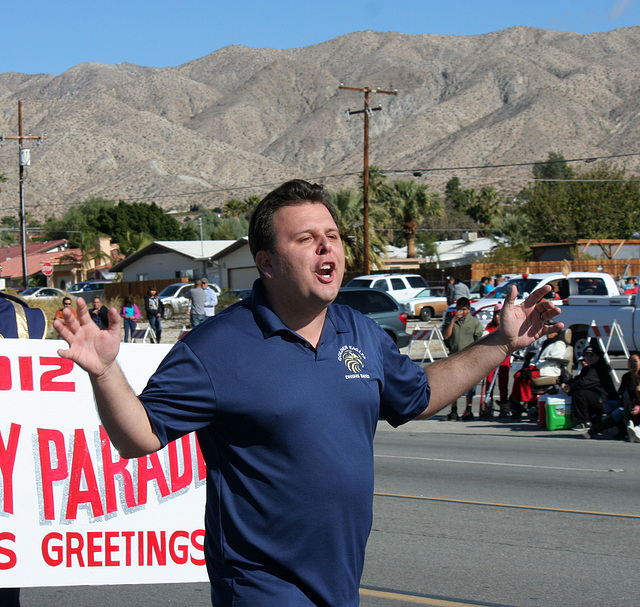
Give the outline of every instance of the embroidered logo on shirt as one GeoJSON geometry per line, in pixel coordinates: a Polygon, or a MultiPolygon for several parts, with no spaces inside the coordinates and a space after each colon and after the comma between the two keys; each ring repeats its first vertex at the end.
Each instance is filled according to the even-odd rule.
{"type": "Polygon", "coordinates": [[[345,365],[349,372],[349,373],[345,375],[345,379],[366,379],[370,378],[369,374],[364,373],[366,357],[359,349],[353,346],[343,346],[338,353],[338,360],[344,362],[345,365]]]}

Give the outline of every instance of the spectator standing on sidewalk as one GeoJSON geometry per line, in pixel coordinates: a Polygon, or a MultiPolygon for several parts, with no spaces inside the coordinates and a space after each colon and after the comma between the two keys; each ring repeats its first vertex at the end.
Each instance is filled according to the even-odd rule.
{"type": "Polygon", "coordinates": [[[164,305],[157,295],[157,291],[155,287],[150,287],[144,301],[145,310],[149,324],[155,336],[155,342],[160,343],[162,331],[162,320],[164,312],[164,305]]]}
{"type": "Polygon", "coordinates": [[[205,308],[206,294],[202,286],[202,282],[199,278],[194,281],[194,287],[187,292],[186,296],[190,301],[190,320],[192,328],[194,328],[206,320],[205,308]]]}
{"type": "Polygon", "coordinates": [[[469,287],[459,279],[454,277],[450,277],[449,282],[446,288],[447,305],[451,305],[461,298],[466,298],[469,300],[471,297],[469,287]]]}
{"type": "Polygon", "coordinates": [[[218,296],[215,290],[209,286],[209,282],[206,277],[201,279],[202,287],[205,293],[205,297],[204,312],[206,317],[211,317],[215,315],[215,308],[217,304],[218,300],[218,296]]]}
{"type": "Polygon", "coordinates": [[[124,300],[124,304],[121,308],[120,315],[124,320],[124,340],[127,344],[132,338],[133,331],[136,329],[137,321],[141,316],[138,306],[134,303],[133,298],[129,295],[127,295],[124,300]]]}
{"type": "MultiPolygon", "coordinates": [[[[457,311],[451,318],[450,322],[446,324],[443,330],[443,336],[445,340],[449,340],[451,354],[459,352],[481,338],[483,333],[483,329],[481,324],[475,317],[470,314],[471,309],[470,300],[466,297],[460,297],[456,303],[457,311]]],[[[446,420],[455,421],[459,419],[463,421],[470,421],[474,419],[474,415],[472,412],[472,401],[475,394],[475,384],[465,393],[466,401],[466,408],[461,418],[458,417],[457,408],[457,401],[451,404],[451,409],[446,420]]]]}

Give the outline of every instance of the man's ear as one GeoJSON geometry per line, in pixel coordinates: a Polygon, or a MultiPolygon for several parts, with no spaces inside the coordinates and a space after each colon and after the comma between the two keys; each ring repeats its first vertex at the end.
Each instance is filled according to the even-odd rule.
{"type": "Polygon", "coordinates": [[[267,251],[262,250],[256,253],[256,265],[261,274],[267,278],[274,278],[274,274],[271,257],[271,254],[267,251]]]}

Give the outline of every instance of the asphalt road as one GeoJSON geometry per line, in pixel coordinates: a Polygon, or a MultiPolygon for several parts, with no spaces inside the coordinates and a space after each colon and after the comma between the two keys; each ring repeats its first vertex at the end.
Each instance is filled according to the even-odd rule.
{"type": "Polygon", "coordinates": [[[635,542],[640,535],[640,513],[637,508],[640,467],[635,444],[606,440],[584,441],[577,432],[541,432],[532,423],[504,424],[496,422],[413,422],[400,431],[380,428],[375,444],[376,478],[375,518],[362,586],[407,595],[402,602],[363,595],[362,605],[441,604],[432,599],[451,600],[453,605],[472,604],[509,605],[522,607],[560,605],[565,606],[638,605],[634,570],[637,557],[635,542]]]}
{"type": "MultiPolygon", "coordinates": [[[[638,509],[640,462],[635,444],[606,440],[586,441],[572,431],[547,432],[530,423],[429,421],[413,422],[396,431],[381,423],[375,443],[376,489],[373,525],[362,583],[362,607],[387,607],[415,604],[456,606],[460,605],[563,606],[638,605],[635,577],[637,565],[636,542],[640,536],[640,513],[638,509]]],[[[209,606],[207,584],[167,585],[23,589],[22,605],[26,607],[68,605],[99,607],[123,604],[132,607],[161,607],[167,605],[209,606]]]]}

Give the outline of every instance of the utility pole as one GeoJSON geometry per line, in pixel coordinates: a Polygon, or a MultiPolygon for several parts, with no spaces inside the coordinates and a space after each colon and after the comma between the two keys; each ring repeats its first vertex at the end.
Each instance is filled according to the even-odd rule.
{"type": "Polygon", "coordinates": [[[369,229],[369,119],[373,111],[379,111],[382,109],[381,105],[373,108],[370,107],[370,95],[380,93],[380,94],[397,95],[397,89],[391,90],[383,90],[379,88],[361,87],[363,88],[345,86],[341,83],[338,90],[348,90],[364,93],[364,108],[361,110],[347,110],[347,120],[351,115],[358,114],[363,114],[364,120],[364,159],[363,182],[363,228],[364,266],[363,271],[365,275],[370,274],[369,229]]]}
{"type": "Polygon", "coordinates": [[[5,136],[3,133],[0,137],[0,141],[9,140],[18,140],[19,144],[19,188],[20,210],[21,242],[23,277],[23,287],[27,289],[28,285],[27,255],[26,252],[26,223],[24,193],[24,178],[25,166],[30,166],[30,149],[23,148],[23,140],[37,140],[40,144],[46,137],[46,135],[34,136],[31,135],[23,136],[22,115],[22,101],[18,101],[18,136],[5,136]]]}

